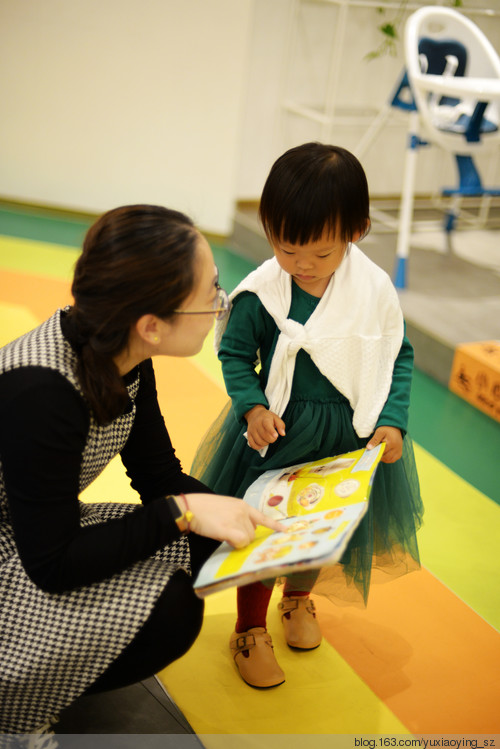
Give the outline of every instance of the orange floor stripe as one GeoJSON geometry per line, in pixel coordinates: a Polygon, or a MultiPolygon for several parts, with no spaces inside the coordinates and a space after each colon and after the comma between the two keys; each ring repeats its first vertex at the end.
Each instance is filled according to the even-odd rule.
{"type": "Polygon", "coordinates": [[[475,734],[500,732],[500,712],[497,707],[500,690],[500,652],[497,632],[425,569],[393,581],[389,585],[373,585],[367,609],[337,608],[318,596],[316,600],[323,632],[329,642],[413,734],[475,734]]]}
{"type": "Polygon", "coordinates": [[[173,443],[185,471],[189,472],[195,451],[202,437],[226,403],[228,398],[221,388],[207,378],[202,376],[198,368],[188,359],[161,357],[155,357],[154,364],[160,406],[173,443]],[[189,410],[186,412],[186,396],[179,398],[179,393],[189,393],[189,410]]]}
{"type": "Polygon", "coordinates": [[[15,272],[2,269],[0,276],[0,297],[4,303],[22,304],[29,308],[42,323],[59,308],[71,303],[72,299],[70,289],[70,283],[62,279],[52,278],[43,278],[38,276],[15,272]]]}

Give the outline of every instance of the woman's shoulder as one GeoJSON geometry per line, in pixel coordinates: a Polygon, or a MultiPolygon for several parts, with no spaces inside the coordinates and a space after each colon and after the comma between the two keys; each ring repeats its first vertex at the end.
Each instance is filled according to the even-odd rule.
{"type": "Polygon", "coordinates": [[[3,394],[7,390],[13,393],[18,393],[23,391],[48,388],[52,391],[63,391],[68,393],[72,393],[81,400],[81,397],[66,377],[59,370],[37,364],[23,365],[5,371],[0,373],[0,387],[3,394]]]}
{"type": "Polygon", "coordinates": [[[63,374],[56,370],[41,366],[23,366],[1,373],[0,378],[0,408],[2,419],[17,418],[33,419],[37,422],[54,417],[59,421],[63,419],[67,422],[74,420],[84,423],[88,423],[89,415],[88,409],[83,398],[63,374]]]}

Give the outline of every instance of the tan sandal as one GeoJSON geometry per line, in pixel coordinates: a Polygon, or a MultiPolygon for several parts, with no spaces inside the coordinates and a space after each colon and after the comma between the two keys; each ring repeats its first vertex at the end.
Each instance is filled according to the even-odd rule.
{"type": "Polygon", "coordinates": [[[322,640],[322,636],[316,616],[316,612],[314,602],[307,596],[284,596],[278,604],[278,608],[280,612],[286,640],[290,647],[301,649],[313,649],[319,646],[322,640]]]}
{"type": "Polygon", "coordinates": [[[243,680],[248,684],[255,687],[264,688],[272,687],[281,684],[285,681],[285,675],[275,657],[271,637],[264,627],[255,627],[241,633],[233,633],[230,639],[230,646],[236,665],[243,680]]]}

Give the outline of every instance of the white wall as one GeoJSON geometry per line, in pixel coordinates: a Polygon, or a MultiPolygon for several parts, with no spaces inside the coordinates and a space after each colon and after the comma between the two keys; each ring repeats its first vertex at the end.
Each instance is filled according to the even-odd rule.
{"type": "MultiPolygon", "coordinates": [[[[380,14],[377,0],[372,0],[372,7],[357,7],[354,0],[349,5],[339,64],[330,82],[327,78],[330,56],[336,49],[336,32],[339,26],[339,4],[324,2],[302,3],[298,36],[289,58],[291,65],[285,74],[282,68],[287,43],[292,0],[255,0],[248,83],[243,121],[242,146],[238,171],[237,194],[242,199],[258,198],[271,164],[286,148],[310,140],[324,140],[355,150],[370,123],[387,101],[404,67],[402,45],[398,43],[396,56],[386,55],[367,62],[366,54],[378,47],[382,37],[377,28],[380,24],[395,17],[395,12],[390,10],[380,14]],[[284,112],[280,107],[281,100],[289,98],[303,104],[322,108],[333,88],[335,92],[335,115],[349,115],[348,121],[337,118],[327,134],[315,123],[284,112]]],[[[367,174],[372,196],[398,195],[401,190],[408,117],[393,110],[380,135],[362,158],[367,174]]],[[[422,149],[419,153],[416,191],[427,195],[439,186],[456,184],[455,167],[450,155],[441,156],[437,149],[422,149]]],[[[500,49],[500,0],[464,0],[464,8],[483,30],[496,48],[500,49]],[[495,17],[488,17],[472,11],[489,7],[497,12],[495,17]]],[[[489,175],[500,185],[499,169],[489,175]]],[[[487,168],[481,173],[486,182],[487,168]]],[[[450,0],[443,0],[440,4],[450,4],[450,0]]]]}
{"type": "MultiPolygon", "coordinates": [[[[325,2],[306,5],[286,87],[283,80],[283,65],[291,0],[0,0],[0,197],[99,212],[129,202],[157,202],[188,212],[204,231],[230,234],[235,199],[257,199],[273,160],[288,147],[307,140],[324,139],[354,150],[374,114],[386,102],[403,66],[402,53],[366,62],[365,54],[376,48],[381,38],[376,26],[393,13],[380,16],[375,8],[360,8],[350,4],[335,97],[336,111],[355,114],[354,124],[337,124],[325,138],[318,126],[295,116],[281,117],[279,102],[285,97],[320,106],[329,89],[326,73],[338,26],[338,6],[325,2]],[[370,116],[363,122],[355,117],[362,111],[370,116]]],[[[400,193],[407,121],[391,117],[376,143],[363,158],[373,196],[400,193]]],[[[472,16],[500,49],[499,0],[465,0],[468,9],[490,5],[498,10],[495,19],[472,16]]],[[[426,194],[436,185],[436,152],[432,150],[420,157],[417,189],[426,194]]],[[[452,162],[439,171],[441,181],[455,182],[452,162]]]]}
{"type": "Polygon", "coordinates": [[[233,210],[237,158],[251,16],[252,0],[0,0],[0,197],[99,212],[128,202],[156,202],[188,212],[204,230],[224,234],[230,230],[233,210]]]}

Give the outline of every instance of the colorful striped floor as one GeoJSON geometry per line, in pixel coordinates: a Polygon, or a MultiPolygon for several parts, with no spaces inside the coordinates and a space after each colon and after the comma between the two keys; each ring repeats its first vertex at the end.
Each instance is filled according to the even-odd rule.
{"type": "MultiPolygon", "coordinates": [[[[224,746],[237,735],[239,746],[253,745],[271,733],[270,746],[297,744],[305,734],[314,735],[314,746],[332,736],[351,736],[345,746],[355,746],[352,736],[471,735],[500,733],[500,675],[499,598],[500,486],[498,464],[500,452],[500,426],[418,372],[415,376],[410,427],[417,445],[417,458],[426,510],[425,523],[419,536],[423,569],[387,585],[374,586],[367,609],[335,608],[323,599],[316,599],[325,640],[319,649],[304,654],[289,650],[284,642],[275,606],[271,605],[269,625],[279,660],[287,675],[287,682],[275,690],[255,691],[242,683],[231,662],[227,643],[234,624],[234,591],[225,591],[208,598],[202,634],[188,654],[159,674],[167,689],[207,748],[224,746]]],[[[52,226],[17,223],[8,210],[0,220],[0,345],[27,330],[70,301],[69,280],[77,252],[72,246],[79,243],[85,225],[52,226]]],[[[155,363],[162,410],[183,465],[188,469],[200,438],[226,401],[219,370],[208,341],[202,353],[192,360],[158,358],[155,363]]],[[[134,496],[119,462],[115,461],[85,493],[86,500],[134,501],[134,496]]],[[[230,289],[250,266],[221,248],[214,248],[223,284],[230,289]]]]}

